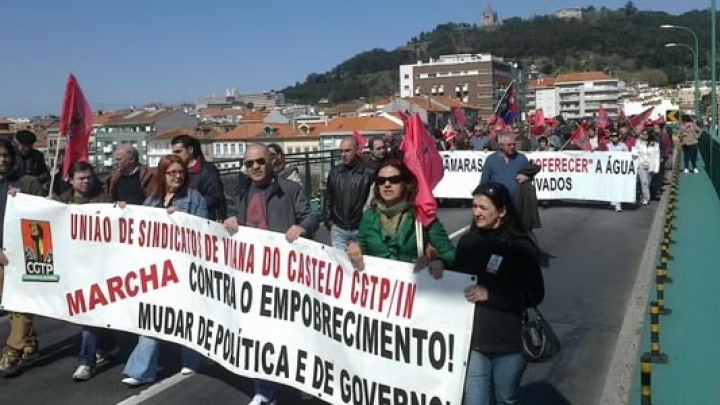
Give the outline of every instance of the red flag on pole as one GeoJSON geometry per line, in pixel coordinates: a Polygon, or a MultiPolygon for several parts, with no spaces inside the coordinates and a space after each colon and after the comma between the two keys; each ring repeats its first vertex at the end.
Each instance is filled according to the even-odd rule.
{"type": "Polygon", "coordinates": [[[61,114],[60,129],[60,135],[66,138],[65,152],[63,162],[63,171],[62,175],[64,179],[68,179],[70,166],[77,161],[88,159],[88,144],[93,128],[93,117],[92,110],[85,97],[74,75],[70,74],[66,86],[61,114]]]}
{"type": "Polygon", "coordinates": [[[607,112],[603,107],[601,103],[599,106],[597,119],[596,120],[596,124],[599,129],[603,130],[607,129],[610,123],[610,120],[607,112]]]}
{"type": "Polygon", "coordinates": [[[426,128],[420,116],[416,113],[408,122],[406,132],[400,147],[403,152],[404,162],[417,179],[418,185],[418,193],[414,203],[417,220],[424,226],[429,226],[436,217],[437,204],[432,192],[434,188],[441,180],[444,174],[444,168],[442,158],[426,128]]]}
{"type": "Polygon", "coordinates": [[[457,123],[461,128],[466,128],[467,126],[467,120],[463,112],[460,108],[454,108],[453,111],[454,116],[457,123]]]}
{"type": "Polygon", "coordinates": [[[359,150],[361,151],[364,150],[368,142],[366,137],[362,135],[359,131],[355,130],[354,130],[352,135],[355,140],[357,141],[359,150]]]}
{"type": "Polygon", "coordinates": [[[589,138],[585,129],[581,124],[571,135],[571,143],[580,149],[587,151],[592,150],[592,146],[590,145],[589,138]]]}
{"type": "Polygon", "coordinates": [[[532,125],[531,133],[534,135],[541,135],[543,132],[546,124],[544,115],[544,111],[541,107],[541,109],[537,110],[534,123],[532,125]]]}
{"type": "Polygon", "coordinates": [[[635,116],[630,119],[630,123],[638,134],[644,127],[646,122],[650,117],[655,107],[650,107],[643,112],[635,116]]]}

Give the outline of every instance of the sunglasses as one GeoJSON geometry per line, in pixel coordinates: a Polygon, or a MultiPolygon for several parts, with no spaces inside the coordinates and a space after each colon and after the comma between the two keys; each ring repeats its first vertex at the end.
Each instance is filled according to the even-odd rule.
{"type": "Polygon", "coordinates": [[[267,162],[265,158],[257,158],[259,159],[249,160],[245,160],[243,163],[246,168],[252,168],[256,162],[259,166],[265,166],[267,162]]]}
{"type": "Polygon", "coordinates": [[[399,184],[404,180],[402,176],[400,175],[395,175],[393,176],[386,177],[378,176],[376,179],[376,184],[380,185],[384,185],[385,183],[389,181],[390,183],[394,185],[399,184]]]}

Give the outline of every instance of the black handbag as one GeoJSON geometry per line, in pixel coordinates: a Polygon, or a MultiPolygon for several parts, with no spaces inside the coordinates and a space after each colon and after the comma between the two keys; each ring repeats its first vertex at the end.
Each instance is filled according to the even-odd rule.
{"type": "Polygon", "coordinates": [[[531,308],[536,314],[534,319],[531,318],[528,309],[524,309],[522,318],[521,337],[524,358],[529,362],[540,363],[550,360],[561,351],[560,341],[550,325],[536,307],[531,308]]]}

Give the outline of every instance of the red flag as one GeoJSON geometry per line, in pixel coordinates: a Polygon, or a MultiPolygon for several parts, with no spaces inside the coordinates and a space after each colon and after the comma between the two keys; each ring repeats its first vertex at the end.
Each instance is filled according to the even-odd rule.
{"type": "Polygon", "coordinates": [[[662,126],[666,124],[666,120],[664,115],[660,115],[660,117],[654,121],[653,120],[653,125],[658,125],[662,126]]]}
{"type": "Polygon", "coordinates": [[[64,179],[69,178],[69,170],[71,165],[77,161],[88,160],[88,144],[93,128],[93,116],[91,108],[86,99],[74,75],[70,74],[66,86],[61,115],[60,128],[60,135],[66,137],[65,152],[63,162],[63,171],[62,175],[64,179]]]}
{"type": "Polygon", "coordinates": [[[447,125],[445,127],[442,132],[443,134],[444,139],[449,142],[457,136],[457,134],[451,121],[448,121],[447,125]]]}
{"type": "Polygon", "coordinates": [[[362,135],[359,131],[355,130],[354,130],[352,135],[355,140],[357,141],[358,145],[360,151],[364,150],[368,142],[366,137],[362,135]]]}
{"type": "Polygon", "coordinates": [[[592,150],[592,146],[590,145],[589,138],[585,129],[581,124],[571,135],[571,143],[580,149],[587,151],[592,150]]]}
{"type": "Polygon", "coordinates": [[[619,118],[622,122],[623,123],[630,127],[632,126],[630,121],[624,112],[624,110],[622,109],[620,109],[619,118]]]}
{"type": "Polygon", "coordinates": [[[643,112],[631,118],[630,122],[632,126],[638,134],[644,127],[646,122],[650,117],[655,107],[650,107],[643,112]]]}
{"type": "Polygon", "coordinates": [[[454,108],[453,111],[455,119],[458,125],[462,128],[466,128],[467,126],[467,120],[463,112],[460,108],[454,108]]]}
{"type": "Polygon", "coordinates": [[[405,126],[410,118],[407,112],[405,111],[398,110],[397,112],[400,118],[403,122],[403,126],[404,124],[405,126]]]}
{"type": "Polygon", "coordinates": [[[432,192],[444,175],[444,168],[442,158],[435,145],[434,141],[428,133],[422,120],[419,115],[415,114],[408,123],[406,132],[400,147],[403,152],[404,162],[417,179],[418,183],[418,193],[414,202],[416,218],[423,226],[428,226],[436,217],[437,204],[432,192]]]}
{"type": "Polygon", "coordinates": [[[596,124],[599,129],[604,130],[609,126],[610,120],[606,110],[603,107],[601,103],[599,106],[597,119],[596,120],[596,124]]]}
{"type": "Polygon", "coordinates": [[[540,109],[536,112],[535,121],[532,126],[532,130],[531,131],[533,135],[539,135],[543,133],[545,125],[545,121],[544,113],[543,109],[540,109]]]}

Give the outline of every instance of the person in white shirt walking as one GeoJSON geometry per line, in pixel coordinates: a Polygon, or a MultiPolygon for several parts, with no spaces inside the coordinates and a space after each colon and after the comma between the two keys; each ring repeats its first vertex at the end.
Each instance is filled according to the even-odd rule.
{"type": "MultiPolygon", "coordinates": [[[[611,140],[607,144],[607,150],[610,152],[620,151],[621,152],[628,152],[629,150],[626,144],[620,141],[619,133],[615,130],[611,130],[609,138],[611,140]]],[[[611,202],[611,206],[613,206],[616,212],[622,212],[622,207],[620,202],[611,202]]]]}
{"type": "Polygon", "coordinates": [[[638,177],[640,181],[642,196],[642,204],[647,205],[652,197],[650,191],[650,184],[652,177],[659,172],[660,158],[660,151],[659,144],[650,139],[648,129],[643,129],[632,153],[638,156],[638,177]]]}

